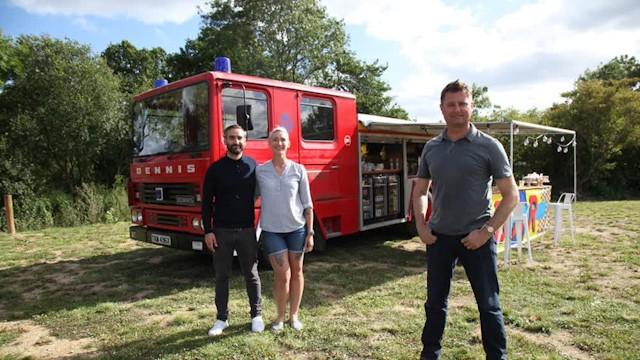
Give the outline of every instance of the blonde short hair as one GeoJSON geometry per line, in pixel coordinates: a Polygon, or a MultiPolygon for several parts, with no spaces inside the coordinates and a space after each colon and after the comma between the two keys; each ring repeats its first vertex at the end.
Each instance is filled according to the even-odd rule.
{"type": "Polygon", "coordinates": [[[271,131],[269,134],[268,138],[270,141],[273,137],[275,133],[279,132],[282,133],[289,141],[289,134],[287,129],[281,126],[278,126],[271,130],[271,131]]]}

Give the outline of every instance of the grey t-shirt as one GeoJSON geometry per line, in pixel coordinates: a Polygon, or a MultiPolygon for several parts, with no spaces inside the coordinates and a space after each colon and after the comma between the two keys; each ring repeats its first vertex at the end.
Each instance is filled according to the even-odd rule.
{"type": "Polygon", "coordinates": [[[272,162],[270,161],[256,167],[256,175],[258,186],[258,191],[261,197],[261,207],[260,224],[261,228],[267,231],[281,233],[294,231],[304,226],[306,222],[304,216],[304,208],[313,208],[307,173],[303,166],[292,161],[288,161],[282,175],[278,176],[272,162]]]}
{"type": "Polygon", "coordinates": [[[469,132],[461,139],[455,142],[448,138],[446,129],[441,134],[427,142],[423,149],[419,164],[418,177],[432,180],[433,206],[432,216],[429,222],[431,229],[442,234],[453,235],[467,234],[473,230],[481,227],[490,217],[491,200],[492,194],[491,187],[492,179],[500,179],[510,177],[512,173],[506,153],[501,143],[494,138],[478,130],[472,124],[469,132]]]}

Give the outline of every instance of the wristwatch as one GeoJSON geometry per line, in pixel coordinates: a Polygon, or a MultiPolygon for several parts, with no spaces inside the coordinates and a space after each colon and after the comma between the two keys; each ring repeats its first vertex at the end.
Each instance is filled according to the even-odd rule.
{"type": "Polygon", "coordinates": [[[307,230],[307,235],[313,235],[311,236],[315,235],[315,234],[314,230],[307,230]]]}
{"type": "Polygon", "coordinates": [[[493,235],[495,231],[495,228],[487,223],[485,223],[483,227],[484,229],[485,227],[487,231],[488,231],[490,235],[493,235]]]}

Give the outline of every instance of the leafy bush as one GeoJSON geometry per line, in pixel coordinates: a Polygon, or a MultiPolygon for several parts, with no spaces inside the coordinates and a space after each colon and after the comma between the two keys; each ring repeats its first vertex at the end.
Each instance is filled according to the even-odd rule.
{"type": "MultiPolygon", "coordinates": [[[[106,187],[101,185],[85,183],[76,189],[75,195],[55,191],[47,196],[37,196],[35,192],[27,188],[14,197],[14,214],[17,231],[33,230],[51,226],[71,227],[86,224],[105,222],[112,223],[129,220],[129,210],[126,189],[124,185],[126,181],[123,177],[118,177],[112,187],[106,187]]],[[[7,229],[4,211],[0,219],[0,228],[7,229]]]]}
{"type": "Polygon", "coordinates": [[[128,203],[126,187],[126,180],[123,176],[118,175],[111,189],[108,190],[105,197],[105,209],[107,209],[104,215],[104,221],[108,223],[113,223],[128,220],[129,218],[130,211],[128,203]]]}
{"type": "Polygon", "coordinates": [[[50,200],[52,204],[52,210],[54,218],[54,223],[56,226],[67,227],[77,226],[86,222],[86,217],[85,215],[76,203],[72,195],[60,192],[50,195],[50,200]]]}

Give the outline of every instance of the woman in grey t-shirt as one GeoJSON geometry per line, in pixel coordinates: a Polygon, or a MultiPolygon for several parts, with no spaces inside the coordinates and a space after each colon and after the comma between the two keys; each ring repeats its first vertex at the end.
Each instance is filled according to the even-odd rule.
{"type": "Polygon", "coordinates": [[[301,330],[303,325],[298,318],[298,311],[304,287],[303,265],[304,253],[313,250],[313,209],[307,173],[303,166],[287,158],[286,153],[290,145],[288,131],[282,127],[277,127],[269,133],[269,144],[273,152],[272,160],[256,167],[256,175],[262,203],[260,221],[263,250],[268,257],[274,271],[273,293],[277,308],[277,316],[271,328],[276,331],[282,330],[286,313],[287,304],[290,304],[290,325],[296,330],[301,330]]]}

